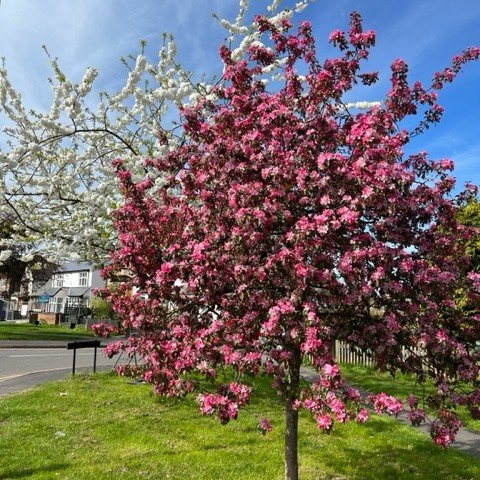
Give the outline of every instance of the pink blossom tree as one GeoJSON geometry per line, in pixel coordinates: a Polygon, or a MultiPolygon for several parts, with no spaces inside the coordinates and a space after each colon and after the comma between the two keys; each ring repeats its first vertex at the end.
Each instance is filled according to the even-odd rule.
{"type": "MultiPolygon", "coordinates": [[[[311,411],[320,429],[330,433],[335,422],[366,421],[368,414],[356,389],[347,387],[331,352],[336,339],[370,353],[382,370],[414,373],[421,382],[432,376],[439,393],[428,402],[440,412],[432,421],[432,436],[439,445],[451,443],[460,423],[446,405],[464,404],[476,415],[480,399],[478,384],[480,354],[474,348],[480,333],[480,316],[466,316],[453,299],[460,288],[478,303],[480,275],[473,273],[464,247],[472,232],[455,220],[458,200],[452,200],[451,160],[430,161],[425,152],[407,156],[402,152],[409,139],[440,119],[442,110],[436,101],[437,91],[454,78],[465,63],[480,56],[479,48],[471,48],[454,58],[452,66],[435,75],[431,88],[407,83],[407,65],[400,59],[392,64],[391,89],[383,102],[365,112],[351,111],[342,99],[358,82],[368,86],[378,81],[376,72],[362,72],[361,67],[376,39],[373,30],[363,31],[360,15],[352,13],[349,32],[333,31],[329,40],[340,49],[340,56],[322,62],[317,59],[310,24],[302,23],[294,34],[288,19],[277,25],[260,16],[255,19],[266,43],[252,43],[244,60],[234,61],[228,46],[220,47],[225,76],[214,92],[217,97],[182,110],[186,142],[160,158],[148,159],[145,167],[168,178],[166,184],[149,195],[154,182],[149,177],[137,184],[120,160],[115,163],[126,201],[115,218],[121,244],[105,274],[113,278],[120,269],[129,269],[131,277],[108,295],[125,325],[139,332],[122,347],[138,353],[145,359],[139,371],[159,395],[185,395],[198,386],[188,373],[197,372],[216,382],[216,389],[198,394],[202,414],[218,416],[223,424],[237,417],[239,408],[248,402],[252,389],[241,381],[244,376],[268,372],[285,405],[285,469],[287,480],[298,479],[297,441],[299,408],[311,411]],[[271,65],[282,65],[284,85],[268,91],[262,75],[271,65]],[[302,386],[300,368],[306,356],[318,373],[318,381],[302,386]],[[232,369],[235,381],[223,386],[216,376],[225,365],[232,369]],[[408,115],[423,115],[417,127],[408,132],[400,124],[408,115]]],[[[398,414],[403,404],[385,393],[370,398],[375,410],[398,414]]],[[[417,425],[427,416],[417,398],[410,397],[411,421],[417,425]]],[[[264,433],[272,429],[268,419],[262,419],[258,426],[264,433]]]]}

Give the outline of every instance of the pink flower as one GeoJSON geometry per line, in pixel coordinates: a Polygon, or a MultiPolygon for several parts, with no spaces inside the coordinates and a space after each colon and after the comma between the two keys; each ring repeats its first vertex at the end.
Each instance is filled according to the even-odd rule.
{"type": "Polygon", "coordinates": [[[436,444],[443,447],[446,447],[452,443],[461,426],[461,422],[455,414],[445,409],[440,411],[439,418],[431,424],[431,429],[430,433],[436,444]]]}
{"type": "Polygon", "coordinates": [[[251,387],[234,382],[229,385],[230,392],[234,395],[237,402],[240,406],[245,405],[249,400],[252,389],[251,387]]]}
{"type": "Polygon", "coordinates": [[[107,338],[113,333],[118,333],[118,330],[114,325],[102,322],[101,323],[93,324],[92,326],[92,330],[96,336],[101,336],[99,337],[107,338]]]}
{"type": "Polygon", "coordinates": [[[473,284],[475,289],[479,292],[480,292],[480,273],[477,273],[472,271],[468,273],[468,277],[472,282],[473,284]]]}
{"type": "Polygon", "coordinates": [[[334,377],[340,374],[339,366],[335,364],[325,364],[322,369],[323,373],[327,376],[332,377],[334,377]]]}
{"type": "Polygon", "coordinates": [[[306,277],[308,274],[308,268],[301,264],[296,264],[295,266],[295,270],[298,276],[301,277],[306,277]]]}
{"type": "Polygon", "coordinates": [[[369,396],[371,402],[372,400],[374,408],[377,413],[386,413],[397,416],[403,409],[403,403],[394,397],[386,394],[382,392],[382,393],[369,396]]]}
{"type": "Polygon", "coordinates": [[[269,418],[260,418],[258,424],[258,428],[262,433],[264,435],[272,430],[272,427],[271,422],[269,418]]]}
{"type": "Polygon", "coordinates": [[[450,445],[454,440],[455,437],[451,435],[451,434],[447,429],[438,427],[440,428],[438,428],[432,429],[431,435],[433,438],[435,443],[439,446],[446,447],[450,445]]]}
{"type": "Polygon", "coordinates": [[[324,414],[322,415],[318,415],[316,419],[318,428],[327,432],[329,432],[331,429],[333,425],[333,421],[329,414],[324,414]]]}
{"type": "Polygon", "coordinates": [[[356,418],[358,423],[365,423],[367,420],[369,416],[369,413],[367,409],[362,408],[358,413],[356,418]]]}
{"type": "Polygon", "coordinates": [[[314,328],[315,327],[307,328],[307,337],[305,341],[302,345],[302,351],[309,353],[313,353],[317,351],[323,344],[322,340],[317,337],[318,333],[318,329],[314,328]]]}
{"type": "Polygon", "coordinates": [[[346,394],[347,398],[351,401],[358,401],[361,399],[361,395],[358,389],[352,387],[348,387],[346,394]]]}
{"type": "Polygon", "coordinates": [[[107,358],[112,358],[125,348],[125,344],[124,341],[118,341],[113,343],[109,343],[104,349],[104,353],[107,358]]]}
{"type": "Polygon", "coordinates": [[[411,425],[417,426],[424,422],[426,418],[426,414],[424,410],[422,409],[412,409],[412,410],[408,415],[408,420],[413,424],[411,425]]]}
{"type": "Polygon", "coordinates": [[[216,396],[212,394],[208,394],[206,395],[199,395],[197,400],[198,400],[201,406],[200,409],[203,415],[210,415],[214,413],[218,403],[218,400],[216,396]]]}
{"type": "Polygon", "coordinates": [[[347,42],[345,37],[345,33],[340,30],[335,30],[330,34],[329,38],[329,42],[330,42],[334,45],[339,46],[342,50],[347,48],[347,42]]]}

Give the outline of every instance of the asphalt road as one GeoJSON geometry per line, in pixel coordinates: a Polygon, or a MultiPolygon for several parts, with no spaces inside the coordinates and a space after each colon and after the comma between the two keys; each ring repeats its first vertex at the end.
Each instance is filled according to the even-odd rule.
{"type": "MultiPolygon", "coordinates": [[[[73,351],[60,348],[0,348],[0,396],[17,391],[29,388],[37,384],[69,377],[72,371],[73,351]]],[[[76,351],[76,371],[93,371],[94,353],[94,348],[85,348],[76,351]]],[[[104,358],[103,349],[99,348],[97,352],[97,370],[107,370],[113,368],[117,358],[110,359],[104,358]]]]}

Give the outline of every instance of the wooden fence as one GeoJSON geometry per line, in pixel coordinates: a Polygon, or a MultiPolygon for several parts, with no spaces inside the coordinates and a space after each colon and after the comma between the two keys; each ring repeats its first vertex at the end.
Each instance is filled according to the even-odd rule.
{"type": "MultiPolygon", "coordinates": [[[[358,348],[352,346],[345,342],[339,341],[335,341],[334,352],[334,357],[336,361],[340,363],[353,364],[363,366],[374,366],[375,364],[371,356],[368,352],[363,352],[358,348]]],[[[404,358],[411,354],[422,355],[422,351],[419,347],[408,350],[402,347],[402,354],[404,358]]]]}
{"type": "Polygon", "coordinates": [[[371,357],[367,352],[363,352],[359,349],[348,344],[344,342],[336,340],[334,348],[334,356],[337,362],[342,363],[352,364],[364,366],[373,366],[374,363],[371,357]]]}

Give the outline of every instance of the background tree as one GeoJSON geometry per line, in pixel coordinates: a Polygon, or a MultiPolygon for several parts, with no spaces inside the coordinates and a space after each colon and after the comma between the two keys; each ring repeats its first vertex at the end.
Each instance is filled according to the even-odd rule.
{"type": "MultiPolygon", "coordinates": [[[[477,199],[473,199],[457,211],[457,219],[461,224],[475,229],[473,236],[467,244],[466,249],[472,260],[472,266],[475,273],[480,274],[480,203],[477,199]]],[[[476,298],[472,299],[464,290],[460,290],[457,293],[457,300],[460,307],[465,309],[471,315],[479,314],[479,304],[476,298]]]]}
{"type": "MultiPolygon", "coordinates": [[[[392,86],[384,102],[365,113],[351,112],[342,99],[358,82],[368,86],[376,82],[377,72],[363,72],[360,68],[376,38],[373,30],[363,31],[360,15],[353,13],[348,34],[336,29],[329,40],[340,49],[340,57],[318,61],[309,23],[303,23],[294,35],[288,19],[255,18],[258,31],[267,38],[248,47],[245,60],[237,60],[227,46],[221,48],[225,80],[214,89],[215,97],[183,110],[185,143],[156,159],[148,159],[144,165],[153,173],[138,183],[123,161],[115,162],[126,204],[115,215],[121,246],[106,271],[107,276],[126,268],[133,276],[108,296],[126,326],[136,328],[139,334],[127,345],[145,359],[139,371],[159,395],[185,395],[199,386],[188,374],[197,371],[212,380],[213,390],[201,392],[198,398],[203,414],[217,415],[224,424],[237,417],[239,408],[248,402],[251,391],[244,376],[268,372],[285,405],[285,478],[298,479],[297,441],[299,408],[311,410],[320,429],[330,433],[335,422],[366,421],[367,414],[355,389],[346,387],[331,352],[334,340],[342,340],[370,353],[382,369],[415,374],[420,382],[432,376],[439,393],[428,401],[439,413],[432,421],[432,436],[439,445],[451,443],[460,424],[446,405],[466,404],[475,415],[479,412],[478,363],[480,357],[474,346],[480,332],[478,319],[464,313],[453,301],[459,287],[474,299],[480,283],[464,248],[473,232],[456,221],[457,204],[449,197],[454,184],[451,160],[432,161],[425,152],[404,157],[403,150],[409,139],[440,119],[442,109],[436,102],[436,93],[461,70],[463,63],[479,58],[480,48],[470,48],[454,59],[451,67],[435,75],[432,88],[408,84],[406,63],[397,59],[392,65],[392,86]],[[267,90],[262,74],[283,58],[284,87],[267,90]],[[320,377],[311,385],[301,385],[300,366],[307,355],[320,377]],[[423,111],[424,117],[411,132],[399,127],[403,119],[423,111]],[[234,382],[223,384],[218,374],[227,366],[234,372],[234,382]],[[154,185],[159,175],[166,179],[161,189],[154,185]]],[[[376,410],[397,413],[403,405],[384,393],[371,398],[376,410]]],[[[427,416],[417,400],[411,396],[411,421],[420,424],[427,416]]],[[[269,430],[268,418],[261,420],[260,429],[269,430]]]]}
{"type": "Polygon", "coordinates": [[[91,306],[92,315],[93,319],[99,319],[103,320],[108,319],[113,319],[115,314],[113,309],[113,305],[109,302],[101,297],[95,296],[92,301],[91,306]]]}
{"type": "Polygon", "coordinates": [[[56,265],[39,254],[31,255],[27,254],[28,247],[25,240],[22,242],[18,239],[23,237],[17,233],[14,240],[14,234],[13,223],[10,217],[6,216],[0,222],[0,245],[2,245],[0,252],[0,278],[5,280],[8,287],[5,292],[0,292],[8,297],[16,293],[20,293],[22,289],[22,282],[27,281],[26,276],[29,275],[32,281],[37,282],[46,281],[52,274],[56,265]]]}
{"type": "Polygon", "coordinates": [[[473,199],[458,211],[457,216],[459,222],[466,226],[473,227],[477,229],[473,238],[469,243],[468,248],[470,254],[473,260],[473,265],[476,272],[480,273],[480,203],[477,199],[473,199]]]}

